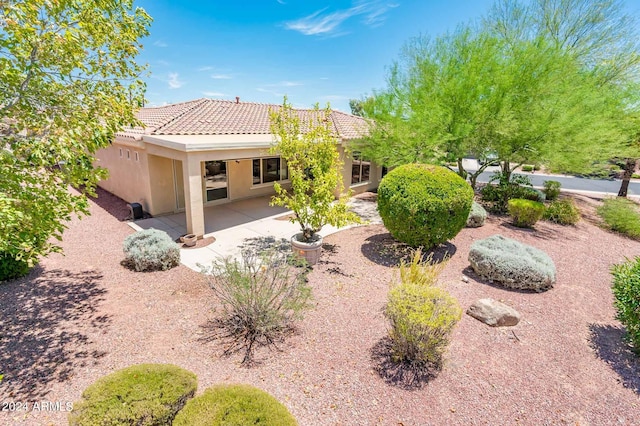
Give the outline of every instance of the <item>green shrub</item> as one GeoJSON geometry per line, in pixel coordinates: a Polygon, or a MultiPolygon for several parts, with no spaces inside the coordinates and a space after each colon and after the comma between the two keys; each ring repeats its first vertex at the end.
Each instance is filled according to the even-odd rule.
{"type": "Polygon", "coordinates": [[[385,226],[394,238],[411,246],[429,248],[453,238],[464,226],[470,210],[473,198],[473,190],[467,182],[455,173],[443,167],[423,164],[410,164],[395,168],[383,178],[378,189],[378,210],[385,226]]]}
{"type": "Polygon", "coordinates": [[[524,199],[542,203],[546,200],[546,195],[541,191],[535,188],[521,187],[517,194],[517,197],[513,197],[510,199],[524,199]]]}
{"type": "Polygon", "coordinates": [[[125,263],[135,270],[140,271],[168,270],[180,264],[180,251],[178,246],[166,232],[152,228],[137,232],[126,237],[123,244],[123,248],[125,255],[125,263]]]}
{"type": "Polygon", "coordinates": [[[556,279],[556,271],[554,263],[548,255],[542,251],[533,247],[499,235],[495,235],[488,238],[476,241],[471,245],[468,259],[475,273],[491,282],[496,282],[508,288],[543,291],[552,287],[556,279]]]}
{"type": "Polygon", "coordinates": [[[597,211],[604,221],[607,227],[614,231],[621,233],[635,239],[640,239],[640,217],[637,204],[625,198],[619,197],[604,200],[603,205],[598,208],[597,211]]]}
{"type": "Polygon", "coordinates": [[[508,201],[512,199],[530,199],[536,201],[543,202],[544,198],[541,196],[541,192],[534,189],[531,185],[530,179],[526,176],[518,175],[511,175],[511,179],[508,183],[502,174],[495,174],[490,179],[489,183],[482,188],[481,193],[482,200],[488,203],[491,211],[498,213],[503,213],[507,212],[508,201]],[[492,184],[497,181],[497,185],[492,184]]]}
{"type": "Polygon", "coordinates": [[[522,167],[522,171],[526,172],[530,172],[534,171],[534,165],[523,165],[522,167]]]}
{"type": "Polygon", "coordinates": [[[636,257],[635,260],[627,260],[627,262],[612,267],[613,283],[612,289],[614,294],[615,299],[614,303],[617,310],[617,319],[626,327],[628,335],[637,352],[640,353],[640,257],[636,257]]]}
{"type": "Polygon", "coordinates": [[[631,177],[634,179],[640,179],[640,174],[634,173],[633,173],[631,177]]]}
{"type": "Polygon", "coordinates": [[[208,389],[201,395],[189,401],[184,408],[179,412],[174,421],[172,426],[220,426],[224,425],[235,426],[253,425],[276,426],[293,426],[298,424],[287,408],[268,393],[248,385],[218,385],[208,389]]]}
{"type": "Polygon", "coordinates": [[[400,283],[410,283],[423,286],[429,286],[435,284],[438,276],[444,268],[447,262],[433,263],[432,260],[431,255],[425,260],[421,249],[417,249],[413,254],[409,263],[402,259],[399,266],[400,283]]]}
{"type": "Polygon", "coordinates": [[[415,284],[411,282],[403,282],[393,287],[389,293],[385,313],[390,323],[389,336],[391,340],[392,357],[395,362],[402,363],[407,363],[418,366],[440,366],[454,326],[461,317],[461,309],[456,300],[445,290],[435,286],[415,284]]]}
{"type": "Polygon", "coordinates": [[[477,202],[473,201],[472,206],[467,219],[466,223],[466,227],[474,228],[483,226],[487,216],[486,210],[477,202]]]}
{"type": "Polygon", "coordinates": [[[227,354],[244,349],[243,365],[251,362],[254,348],[259,345],[268,345],[291,330],[295,321],[301,318],[303,310],[308,307],[311,296],[311,289],[307,283],[306,276],[308,269],[302,266],[290,251],[284,252],[273,248],[260,252],[249,250],[242,250],[242,260],[227,258],[212,263],[211,268],[205,270],[210,286],[222,305],[222,313],[217,323],[231,340],[227,354]]]}
{"type": "Polygon", "coordinates": [[[171,364],[139,364],[117,371],[100,379],[86,389],[82,395],[82,401],[74,403],[72,411],[69,415],[69,425],[74,426],[100,426],[133,425],[157,426],[170,424],[176,414],[195,393],[197,386],[196,376],[190,372],[171,364]]]}
{"type": "Polygon", "coordinates": [[[0,253],[0,282],[7,281],[19,278],[24,276],[28,274],[30,270],[30,266],[26,261],[14,258],[15,257],[8,253],[0,253]]]}
{"type": "Polygon", "coordinates": [[[514,225],[520,227],[532,227],[543,216],[545,209],[544,204],[534,201],[523,199],[513,199],[508,201],[508,213],[513,219],[514,225]]]}
{"type": "Polygon", "coordinates": [[[552,201],[558,198],[560,193],[561,183],[557,181],[550,180],[546,180],[543,184],[544,188],[544,192],[547,200],[552,201]]]}
{"type": "Polygon", "coordinates": [[[563,198],[563,199],[552,201],[546,208],[543,215],[543,219],[549,221],[563,225],[572,225],[578,222],[580,218],[580,214],[579,210],[571,198],[563,198]]]}

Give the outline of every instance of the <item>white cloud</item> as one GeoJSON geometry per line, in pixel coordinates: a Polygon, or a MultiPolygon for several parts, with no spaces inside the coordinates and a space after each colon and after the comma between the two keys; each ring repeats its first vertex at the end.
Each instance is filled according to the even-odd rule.
{"type": "Polygon", "coordinates": [[[178,89],[180,88],[185,84],[184,81],[179,80],[179,75],[176,71],[176,73],[169,73],[167,83],[169,84],[169,88],[172,89],[178,89]]]}
{"type": "Polygon", "coordinates": [[[226,94],[218,92],[205,91],[201,93],[204,94],[202,95],[209,97],[225,97],[226,95],[226,94]]]}
{"type": "Polygon", "coordinates": [[[273,84],[267,84],[263,86],[268,87],[292,87],[301,86],[304,84],[300,82],[288,81],[281,81],[281,82],[273,84]]]}
{"type": "Polygon", "coordinates": [[[164,66],[168,66],[171,64],[167,61],[163,60],[157,60],[157,63],[160,65],[164,66]]]}
{"type": "Polygon", "coordinates": [[[168,47],[168,44],[161,40],[158,40],[153,43],[154,47],[155,46],[163,48],[168,47]]]}
{"type": "Polygon", "coordinates": [[[232,79],[232,76],[228,74],[212,74],[211,77],[213,79],[232,79]]]}
{"type": "Polygon", "coordinates": [[[213,67],[211,66],[204,66],[197,68],[197,71],[200,72],[209,71],[213,69],[213,67]]]}
{"type": "Polygon", "coordinates": [[[340,25],[347,20],[355,16],[362,16],[364,25],[376,27],[382,24],[386,18],[385,14],[389,10],[398,6],[398,4],[394,4],[386,3],[382,0],[360,0],[353,3],[353,7],[333,12],[328,12],[328,8],[324,8],[298,20],[286,22],[285,29],[294,30],[306,35],[340,36],[347,33],[339,30],[340,25]]]}

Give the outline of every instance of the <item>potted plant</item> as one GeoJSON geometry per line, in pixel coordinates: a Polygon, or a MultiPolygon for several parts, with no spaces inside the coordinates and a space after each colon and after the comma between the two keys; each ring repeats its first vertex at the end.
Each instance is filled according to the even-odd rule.
{"type": "Polygon", "coordinates": [[[312,111],[301,114],[293,109],[285,97],[282,107],[270,113],[271,131],[275,140],[269,151],[273,154],[279,154],[288,166],[291,189],[287,190],[278,183],[273,183],[276,194],[272,198],[271,205],[283,206],[293,211],[291,221],[300,225],[301,232],[294,235],[291,240],[293,250],[298,255],[305,258],[309,264],[315,264],[321,254],[322,238],[318,233],[326,224],[338,227],[361,222],[360,218],[354,213],[349,211],[347,201],[350,193],[345,193],[341,170],[342,165],[337,148],[338,138],[332,131],[330,118],[331,110],[329,105],[322,111],[316,106],[312,111]],[[340,194],[337,200],[335,194],[340,194]]]}

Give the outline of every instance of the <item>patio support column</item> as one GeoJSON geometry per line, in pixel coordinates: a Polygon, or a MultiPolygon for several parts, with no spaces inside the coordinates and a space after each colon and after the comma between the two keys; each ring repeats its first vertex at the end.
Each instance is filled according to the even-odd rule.
{"type": "Polygon", "coordinates": [[[187,233],[195,234],[199,237],[203,236],[205,231],[203,193],[201,164],[199,160],[188,155],[186,159],[183,163],[183,177],[184,183],[186,223],[187,233]]]}

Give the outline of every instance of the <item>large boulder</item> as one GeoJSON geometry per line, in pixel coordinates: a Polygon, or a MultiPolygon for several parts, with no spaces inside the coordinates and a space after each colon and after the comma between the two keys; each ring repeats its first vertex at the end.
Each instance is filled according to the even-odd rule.
{"type": "Polygon", "coordinates": [[[475,302],[467,309],[466,313],[471,316],[488,325],[496,327],[507,326],[514,326],[518,324],[521,318],[519,312],[507,305],[490,298],[480,299],[475,302]]]}
{"type": "Polygon", "coordinates": [[[536,248],[499,235],[495,235],[488,238],[474,242],[471,246],[468,259],[475,273],[491,282],[495,282],[507,288],[538,291],[539,292],[552,288],[556,280],[556,268],[551,258],[544,252],[536,248]]]}

